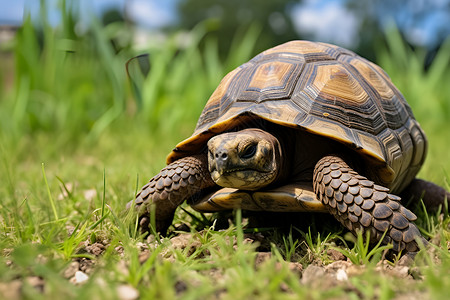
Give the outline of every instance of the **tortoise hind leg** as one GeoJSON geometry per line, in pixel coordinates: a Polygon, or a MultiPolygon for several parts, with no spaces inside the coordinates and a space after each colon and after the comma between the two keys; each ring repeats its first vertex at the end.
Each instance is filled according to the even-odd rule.
{"type": "Polygon", "coordinates": [[[360,175],[349,167],[339,156],[326,156],[317,163],[314,171],[313,182],[314,190],[318,198],[329,210],[332,215],[355,235],[358,230],[366,231],[370,229],[372,242],[379,241],[386,231],[383,243],[392,243],[393,249],[398,252],[405,249],[409,252],[415,252],[419,250],[415,237],[422,237],[416,226],[412,222],[417,218],[413,213],[400,204],[401,197],[390,194],[387,188],[380,186],[360,175]]]}
{"type": "Polygon", "coordinates": [[[165,234],[172,222],[175,210],[185,200],[206,188],[214,185],[209,173],[208,168],[207,159],[205,155],[196,155],[182,158],[170,164],[164,168],[156,175],[140,190],[135,199],[127,204],[127,208],[130,208],[134,203],[139,216],[139,225],[143,233],[150,231],[150,217],[153,210],[155,214],[155,231],[165,234]]]}
{"type": "Polygon", "coordinates": [[[450,199],[450,193],[443,188],[431,182],[416,178],[403,190],[401,194],[402,198],[410,202],[412,209],[419,204],[421,198],[424,203],[428,211],[435,211],[441,206],[442,209],[445,205],[445,201],[447,204],[450,199]]]}

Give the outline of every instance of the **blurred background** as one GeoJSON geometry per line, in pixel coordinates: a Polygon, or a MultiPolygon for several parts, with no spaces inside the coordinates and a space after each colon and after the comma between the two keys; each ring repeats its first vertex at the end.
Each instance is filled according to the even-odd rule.
{"type": "Polygon", "coordinates": [[[308,39],[325,41],[350,48],[365,56],[374,57],[373,45],[383,40],[383,33],[390,27],[396,26],[407,43],[414,47],[425,47],[431,52],[435,52],[450,33],[450,2],[446,0],[401,0],[397,1],[381,0],[370,1],[348,0],[278,0],[270,1],[248,0],[220,0],[216,1],[200,0],[93,0],[68,1],[50,0],[45,1],[35,0],[17,0],[13,1],[1,0],[0,25],[20,26],[28,13],[35,21],[43,16],[39,9],[45,5],[48,22],[55,27],[62,23],[61,6],[63,2],[72,15],[77,35],[87,32],[91,17],[98,17],[105,25],[116,22],[123,22],[140,31],[134,34],[132,40],[142,42],[156,36],[160,38],[179,30],[190,30],[201,22],[207,22],[208,37],[219,37],[220,51],[227,51],[233,38],[238,32],[247,29],[254,24],[260,25],[261,34],[255,50],[260,51],[291,39],[308,39]]]}
{"type": "Polygon", "coordinates": [[[217,0],[29,0],[0,0],[0,140],[4,157],[14,154],[17,159],[43,160],[82,149],[97,149],[102,157],[106,157],[112,147],[120,147],[130,155],[163,165],[161,158],[177,142],[191,134],[205,102],[225,74],[263,50],[292,39],[305,39],[333,43],[350,49],[382,66],[405,96],[430,139],[431,158],[424,172],[424,176],[435,177],[442,183],[450,165],[450,154],[446,149],[450,143],[450,38],[450,0],[376,0],[372,1],[350,0],[217,0]],[[150,55],[143,60],[128,60],[143,53],[150,55]],[[128,61],[133,81],[129,81],[125,66],[128,61]],[[144,75],[138,73],[143,64],[149,64],[144,75]],[[149,150],[157,148],[164,154],[155,154],[149,150]]]}

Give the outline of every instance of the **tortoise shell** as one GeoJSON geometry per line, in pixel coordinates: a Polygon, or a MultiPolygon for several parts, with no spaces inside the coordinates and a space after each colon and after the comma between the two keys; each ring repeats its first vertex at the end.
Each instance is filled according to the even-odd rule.
{"type": "Polygon", "coordinates": [[[379,183],[389,187],[392,192],[401,191],[415,176],[424,160],[427,146],[426,138],[404,97],[394,85],[387,74],[378,66],[346,49],[329,44],[305,41],[292,41],[265,51],[226,75],[208,101],[199,119],[193,135],[177,145],[167,158],[168,163],[185,156],[201,152],[209,138],[243,124],[248,120],[258,118],[281,125],[299,129],[335,140],[358,152],[378,177],[379,183]]]}

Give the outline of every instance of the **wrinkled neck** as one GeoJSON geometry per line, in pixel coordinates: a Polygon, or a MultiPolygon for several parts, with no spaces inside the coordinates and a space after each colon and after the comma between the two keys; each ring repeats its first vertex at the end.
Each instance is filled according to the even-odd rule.
{"type": "Polygon", "coordinates": [[[274,157],[275,155],[274,163],[274,167],[278,171],[276,178],[273,182],[278,183],[287,181],[291,172],[293,159],[292,154],[293,151],[290,151],[294,143],[295,136],[289,136],[288,132],[283,132],[275,137],[276,140],[274,148],[274,157]]]}

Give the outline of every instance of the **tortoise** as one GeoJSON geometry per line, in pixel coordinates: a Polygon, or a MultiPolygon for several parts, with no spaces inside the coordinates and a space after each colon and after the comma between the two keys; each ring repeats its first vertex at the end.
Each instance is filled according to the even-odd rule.
{"type": "Polygon", "coordinates": [[[237,208],[254,211],[293,212],[329,212],[352,233],[369,231],[373,242],[383,239],[383,244],[392,243],[394,251],[418,251],[417,238],[423,239],[414,222],[417,216],[403,205],[398,194],[406,189],[423,196],[433,205],[442,204],[449,193],[437,185],[415,178],[426,156],[427,140],[404,97],[380,67],[349,50],[330,44],[306,41],[291,41],[263,52],[226,75],[211,96],[200,116],[193,135],[177,145],[167,157],[167,165],[143,187],[128,207],[135,206],[139,215],[139,223],[143,231],[150,231],[150,216],[154,211],[156,231],[165,233],[172,222],[175,209],[186,200],[196,211],[213,212],[237,208]]]}

